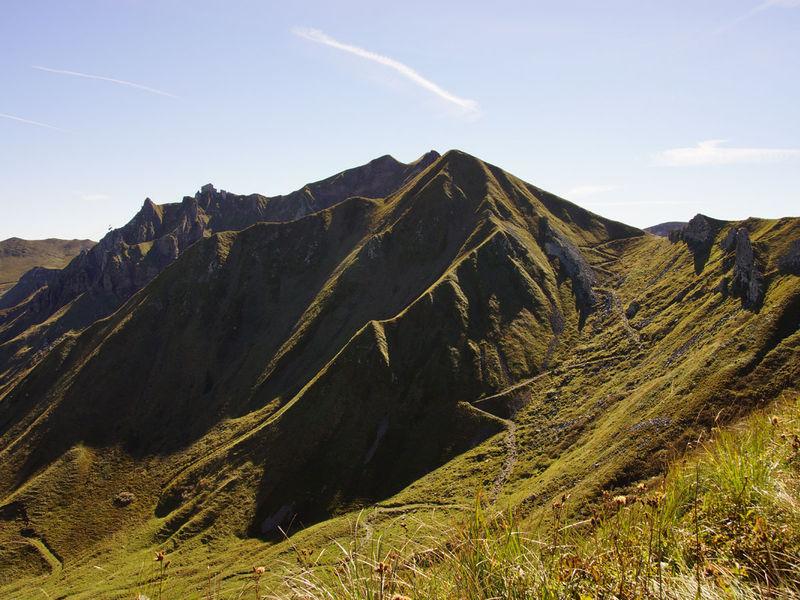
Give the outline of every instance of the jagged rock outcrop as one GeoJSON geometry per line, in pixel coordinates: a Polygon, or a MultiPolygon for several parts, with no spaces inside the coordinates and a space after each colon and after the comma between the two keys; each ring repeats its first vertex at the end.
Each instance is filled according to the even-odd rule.
{"type": "Polygon", "coordinates": [[[726,252],[733,251],[736,245],[738,228],[738,227],[734,225],[728,231],[724,239],[720,243],[720,247],[726,252]]]}
{"type": "Polygon", "coordinates": [[[61,270],[42,267],[35,267],[24,273],[14,287],[0,297],[0,309],[9,308],[25,300],[38,290],[55,280],[61,270]]]}
{"type": "Polygon", "coordinates": [[[42,273],[38,273],[27,280],[22,287],[12,296],[18,300],[13,303],[4,294],[15,286],[26,272],[37,267],[52,269],[60,269],[67,265],[74,257],[93,246],[95,242],[91,240],[81,240],[75,239],[69,240],[53,238],[34,240],[13,237],[0,241],[0,297],[5,297],[0,308],[11,306],[24,299],[34,291],[30,286],[33,281],[41,281],[42,273]]]}
{"type": "Polygon", "coordinates": [[[787,253],[780,257],[778,264],[779,270],[784,273],[800,275],[800,240],[795,240],[790,247],[787,253]]]}
{"type": "Polygon", "coordinates": [[[14,309],[0,316],[0,384],[10,361],[24,363],[24,353],[19,353],[20,347],[35,351],[70,330],[79,329],[112,312],[174,261],[192,244],[219,231],[239,231],[261,221],[288,222],[327,208],[354,196],[373,198],[386,197],[417,176],[440,156],[432,150],[413,163],[404,164],[389,156],[383,156],[368,163],[306,186],[290,194],[271,198],[255,194],[243,196],[216,189],[212,184],[206,184],[193,196],[184,197],[180,203],[159,205],[147,198],[139,211],[129,223],[108,233],[97,245],[74,259],[62,270],[50,275],[44,285],[32,290],[28,287],[10,290],[6,295],[19,301],[4,306],[14,309]],[[11,347],[3,347],[29,328],[46,322],[46,326],[36,335],[11,347]],[[80,298],[83,305],[64,318],[51,321],[50,317],[80,298]]]}
{"type": "MultiPolygon", "coordinates": [[[[145,204],[129,225],[110,235],[70,270],[70,285],[90,287],[80,300],[116,297],[178,251],[178,260],[114,313],[66,339],[9,387],[0,424],[0,485],[22,481],[49,466],[76,443],[88,448],[116,447],[138,460],[153,456],[177,456],[195,445],[202,453],[163,481],[157,499],[137,490],[134,506],[165,517],[162,531],[168,538],[192,511],[186,492],[208,473],[225,474],[234,488],[250,490],[251,504],[238,526],[241,533],[261,535],[293,521],[309,524],[340,512],[346,503],[388,497],[409,483],[502,430],[504,416],[521,407],[520,401],[474,405],[525,378],[539,375],[571,348],[595,302],[594,284],[602,277],[588,263],[603,247],[644,237],[641,231],[588,213],[562,199],[533,192],[524,182],[474,157],[453,150],[407,184],[380,201],[354,197],[301,219],[287,222],[262,222],[242,230],[206,235],[236,221],[238,208],[268,211],[268,198],[240,199],[208,186],[178,205],[145,204]],[[51,440],[33,452],[2,453],[21,437],[51,440]],[[208,444],[226,439],[233,445],[223,452],[207,452],[208,444]],[[218,429],[229,421],[248,425],[240,431],[218,429]],[[47,419],[35,419],[46,406],[47,419]]],[[[106,493],[129,489],[120,478],[106,493]]],[[[199,503],[231,502],[215,494],[199,503]]],[[[214,482],[208,491],[227,487],[214,482]]]]}
{"type": "MultiPolygon", "coordinates": [[[[377,505],[367,525],[394,528],[405,518],[458,518],[477,490],[492,485],[491,498],[515,510],[538,511],[566,489],[589,499],[600,489],[624,489],[658,474],[663,459],[697,438],[698,432],[790,392],[800,377],[798,316],[800,278],[779,276],[758,315],[708,293],[736,267],[735,247],[725,256],[717,245],[729,224],[712,238],[713,259],[698,277],[687,249],[591,213],[466,154],[450,152],[386,199],[352,198],[293,222],[261,222],[240,231],[220,231],[255,210],[268,211],[268,198],[239,199],[208,186],[179,205],[145,205],[133,226],[108,238],[108,250],[81,273],[100,281],[51,320],[113,294],[133,263],[138,269],[180,256],[112,315],[66,337],[0,391],[0,594],[14,598],[2,582],[14,580],[15,591],[42,582],[51,597],[97,597],[95,565],[117,573],[113,591],[130,596],[141,566],[132,558],[166,546],[187,563],[205,558],[204,546],[212,542],[216,556],[238,556],[242,547],[277,564],[289,549],[346,535],[362,507],[377,505]],[[56,575],[27,580],[30,542],[65,561],[56,575]],[[287,542],[261,546],[259,540],[340,516],[287,542]],[[180,245],[197,235],[203,236],[183,252],[180,245]]],[[[800,231],[800,220],[762,221],[748,219],[738,267],[745,274],[775,263],[800,231]]]]}
{"type": "Polygon", "coordinates": [[[735,239],[735,259],[730,287],[731,294],[741,299],[744,307],[750,310],[758,310],[763,302],[765,291],[764,278],[751,242],[748,230],[744,227],[736,228],[735,239]]]}
{"type": "Polygon", "coordinates": [[[684,241],[694,257],[696,273],[700,273],[708,260],[715,238],[726,222],[710,218],[701,214],[696,214],[684,228],[670,231],[667,238],[674,243],[684,241]]]}
{"type": "Polygon", "coordinates": [[[547,217],[543,217],[540,222],[540,229],[543,236],[545,254],[552,259],[558,259],[572,283],[579,309],[583,318],[591,312],[597,302],[597,298],[592,288],[596,282],[596,277],[591,267],[576,246],[565,236],[552,227],[547,217]]]}
{"type": "Polygon", "coordinates": [[[681,230],[681,238],[691,250],[695,252],[710,247],[718,230],[718,222],[702,214],[698,214],[690,220],[687,226],[681,230]]]}

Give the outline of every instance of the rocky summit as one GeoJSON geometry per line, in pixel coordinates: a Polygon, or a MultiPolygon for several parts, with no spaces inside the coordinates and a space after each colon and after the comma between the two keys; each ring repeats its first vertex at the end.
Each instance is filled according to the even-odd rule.
{"type": "Polygon", "coordinates": [[[205,184],[195,195],[184,197],[180,203],[158,205],[148,198],[140,210],[126,226],[109,232],[95,247],[77,257],[60,271],[30,273],[0,300],[0,308],[9,309],[0,313],[0,388],[15,374],[26,367],[65,333],[85,327],[96,320],[109,315],[133,294],[149,282],[193,243],[216,232],[243,229],[259,221],[289,221],[331,206],[351,196],[375,198],[387,196],[435,160],[439,154],[430,151],[412,164],[404,164],[386,156],[312,184],[288,195],[269,198],[255,194],[242,196],[216,190],[212,184],[205,184]]]}
{"type": "Polygon", "coordinates": [[[180,558],[189,587],[203,590],[211,561],[274,564],[349,537],[354,519],[371,530],[407,531],[409,522],[442,523],[458,518],[477,498],[529,515],[562,499],[587,506],[607,490],[623,491],[663,472],[666,463],[713,426],[729,423],[792,390],[800,379],[800,281],[798,266],[800,219],[721,221],[702,215],[670,228],[668,238],[603,218],[461,151],[451,151],[404,164],[386,156],[283,196],[237,195],[207,185],[174,205],[146,201],[131,221],[55,272],[28,272],[9,293],[0,313],[0,587],[2,597],[18,597],[29,579],[53,597],[132,597],[137,570],[156,548],[180,558]]]}

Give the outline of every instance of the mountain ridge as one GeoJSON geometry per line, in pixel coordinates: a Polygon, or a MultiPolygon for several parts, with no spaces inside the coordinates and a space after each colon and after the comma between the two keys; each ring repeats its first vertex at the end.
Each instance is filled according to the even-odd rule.
{"type": "Polygon", "coordinates": [[[387,156],[308,185],[288,195],[269,198],[255,194],[240,196],[217,190],[209,183],[192,197],[187,196],[179,203],[156,205],[149,197],[129,223],[108,233],[92,251],[78,257],[58,272],[49,273],[45,285],[38,288],[31,298],[31,290],[10,290],[17,304],[2,305],[0,312],[0,389],[34,360],[38,352],[48,347],[68,331],[81,328],[109,314],[174,260],[191,244],[215,231],[238,230],[260,221],[287,221],[328,207],[351,196],[368,195],[375,197],[388,195],[439,156],[433,150],[411,163],[403,164],[387,156]]]}
{"type": "MultiPolygon", "coordinates": [[[[156,546],[199,558],[207,546],[245,548],[269,562],[296,545],[311,547],[347,534],[346,518],[369,506],[372,522],[396,527],[403,512],[427,519],[429,506],[449,516],[481,490],[529,512],[568,491],[588,502],[602,490],[624,487],[658,472],[662,456],[680,449],[716,420],[727,421],[790,390],[799,375],[800,280],[788,270],[800,231],[800,219],[721,222],[698,215],[682,234],[667,240],[593,214],[465,153],[449,150],[384,198],[352,197],[292,221],[259,223],[200,237],[108,316],[61,338],[29,371],[0,392],[0,521],[0,538],[30,547],[37,539],[64,559],[64,580],[47,588],[88,592],[82,557],[103,555],[127,572],[132,568],[112,541],[125,538],[135,554],[156,546]],[[745,303],[752,281],[760,282],[759,305],[745,303]],[[132,491],[137,500],[121,508],[113,500],[122,491],[132,491]],[[279,526],[292,537],[280,543],[279,526]]],[[[10,565],[0,576],[7,579],[20,572],[10,565]]]]}
{"type": "MultiPolygon", "coordinates": [[[[63,267],[71,258],[95,244],[92,240],[80,240],[76,239],[68,240],[53,238],[37,240],[28,240],[17,237],[12,237],[0,241],[0,308],[7,305],[11,305],[9,298],[3,298],[6,292],[12,288],[26,272],[34,268],[45,269],[57,269],[63,267]]],[[[35,291],[36,287],[32,287],[38,282],[46,280],[45,272],[40,272],[37,277],[31,276],[15,295],[15,303],[26,297],[35,291]]]]}

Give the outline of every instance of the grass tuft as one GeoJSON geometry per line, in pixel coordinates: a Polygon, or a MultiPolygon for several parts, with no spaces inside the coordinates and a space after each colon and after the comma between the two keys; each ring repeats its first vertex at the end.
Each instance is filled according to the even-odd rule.
{"type": "Polygon", "coordinates": [[[334,558],[323,553],[313,560],[300,560],[301,569],[287,565],[277,589],[263,598],[378,600],[410,598],[479,600],[549,598],[799,598],[800,592],[800,402],[779,407],[777,415],[756,414],[735,428],[718,429],[686,459],[673,465],[663,477],[638,485],[629,496],[605,494],[587,519],[566,522],[569,495],[556,499],[529,534],[521,530],[519,516],[512,511],[498,513],[479,499],[470,519],[442,534],[420,528],[407,536],[406,542],[390,549],[356,521],[350,543],[337,546],[334,558]]]}

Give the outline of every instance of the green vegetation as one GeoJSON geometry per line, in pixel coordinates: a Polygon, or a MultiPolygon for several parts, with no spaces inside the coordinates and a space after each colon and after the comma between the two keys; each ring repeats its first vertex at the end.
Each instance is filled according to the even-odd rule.
{"type": "Polygon", "coordinates": [[[276,596],[288,598],[367,600],[402,596],[431,599],[616,598],[789,598],[800,592],[800,401],[790,401],[770,416],[761,412],[733,429],[715,429],[699,449],[672,466],[665,475],[640,484],[628,495],[605,494],[584,519],[570,520],[570,495],[565,495],[543,508],[531,534],[512,512],[495,514],[491,507],[480,505],[466,524],[447,531],[443,541],[429,542],[424,530],[411,530],[405,544],[391,548],[379,537],[357,536],[333,557],[324,555],[309,565],[301,553],[302,569],[295,568],[282,582],[291,592],[276,592],[276,596]]]}
{"type": "Polygon", "coordinates": [[[780,402],[772,412],[760,412],[733,427],[715,429],[687,457],[674,463],[664,475],[640,483],[627,494],[605,493],[595,504],[578,507],[566,494],[521,521],[515,510],[501,511],[493,504],[481,499],[469,516],[443,529],[413,518],[403,522],[402,531],[386,537],[364,522],[364,512],[353,520],[350,536],[318,552],[292,545],[292,559],[269,568],[257,565],[231,582],[227,575],[210,571],[205,588],[190,596],[180,591],[181,565],[165,567],[170,559],[157,552],[149,573],[140,573],[136,591],[153,599],[193,598],[214,600],[228,598],[334,600],[462,599],[467,600],[550,598],[793,598],[800,593],[800,400],[780,402]],[[574,516],[578,508],[587,514],[585,518],[574,516]]]}
{"type": "MultiPolygon", "coordinates": [[[[699,271],[689,248],[598,217],[461,152],[449,152],[384,200],[353,198],[289,223],[265,223],[201,239],[109,317],[66,335],[0,393],[0,597],[131,598],[136,589],[156,598],[164,574],[172,598],[201,597],[211,586],[227,597],[253,592],[252,566],[265,566],[258,583],[263,592],[281,583],[285,562],[330,565],[337,545],[378,561],[392,548],[403,558],[429,547],[449,551],[473,538],[516,547],[541,585],[582,587],[558,574],[542,549],[555,544],[588,561],[582,541],[643,527],[650,507],[626,504],[619,517],[602,495],[634,497],[639,481],[654,495],[658,477],[702,435],[769,405],[800,382],[800,278],[777,270],[777,262],[800,233],[799,219],[721,224],[699,271]],[[743,308],[740,299],[720,292],[720,282],[731,275],[733,255],[718,244],[733,226],[747,226],[767,288],[758,312],[743,308]],[[458,529],[473,512],[477,493],[485,503],[468,530],[458,529]],[[153,553],[161,550],[171,562],[162,575],[153,553]],[[507,507],[510,516],[495,518],[496,507],[507,507]],[[531,536],[508,536],[517,525],[531,536]],[[551,506],[568,495],[556,516],[551,506]],[[371,548],[382,531],[381,552],[371,548]],[[601,525],[619,519],[616,529],[601,525]]],[[[623,585],[629,594],[640,593],[654,566],[627,545],[619,552],[619,578],[610,567],[602,572],[602,586],[623,585]]],[[[419,577],[442,568],[444,582],[455,563],[430,554],[419,566],[419,577]]],[[[718,517],[710,503],[675,516],[671,531],[697,514],[711,523],[718,517]]],[[[52,318],[91,308],[84,295],[52,318]]],[[[674,576],[696,564],[687,545],[674,576]]],[[[670,539],[658,535],[665,557],[670,539]]]]}
{"type": "Polygon", "coordinates": [[[14,285],[24,273],[35,267],[41,267],[59,269],[65,266],[71,259],[82,251],[92,247],[94,242],[87,240],[64,240],[56,239],[34,240],[25,240],[18,238],[11,238],[0,242],[0,296],[14,285]]]}

